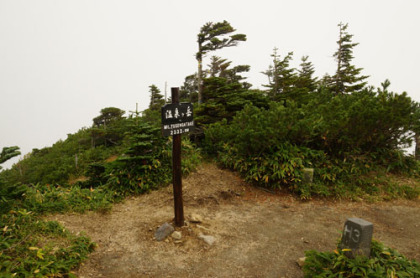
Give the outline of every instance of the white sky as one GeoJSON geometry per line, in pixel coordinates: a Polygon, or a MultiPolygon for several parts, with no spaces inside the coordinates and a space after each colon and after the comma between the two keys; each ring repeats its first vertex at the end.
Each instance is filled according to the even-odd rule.
{"type": "MultiPolygon", "coordinates": [[[[359,43],[354,52],[354,65],[364,68],[363,74],[370,75],[369,84],[376,87],[387,78],[391,80],[391,90],[399,93],[406,91],[415,101],[420,101],[417,76],[420,63],[420,15],[420,0],[352,0],[304,0],[294,1],[272,0],[214,0],[210,1],[192,0],[158,0],[154,1],[102,0],[91,1],[87,0],[0,0],[0,147],[18,145],[24,154],[35,148],[43,148],[52,144],[83,127],[89,126],[102,108],[113,106],[127,111],[134,110],[137,102],[141,111],[148,107],[149,101],[148,85],[155,84],[164,92],[164,83],[168,83],[168,95],[171,87],[181,87],[185,76],[196,72],[197,64],[195,58],[197,48],[196,37],[201,26],[207,22],[215,22],[226,20],[240,33],[246,33],[248,40],[235,47],[213,53],[208,56],[216,55],[232,60],[234,64],[247,64],[251,66],[248,81],[258,88],[268,80],[261,72],[266,70],[270,64],[273,48],[277,47],[282,56],[294,50],[294,66],[298,65],[303,55],[308,55],[315,67],[317,76],[334,73],[335,62],[332,56],[337,47],[338,23],[349,23],[349,33],[354,35],[353,40],[359,43]]],[[[209,56],[203,64],[208,65],[209,56]]]]}

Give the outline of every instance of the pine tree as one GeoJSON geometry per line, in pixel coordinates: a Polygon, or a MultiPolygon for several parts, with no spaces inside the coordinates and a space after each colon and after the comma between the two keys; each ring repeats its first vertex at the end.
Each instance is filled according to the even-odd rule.
{"type": "Polygon", "coordinates": [[[301,59],[300,69],[298,71],[298,77],[296,83],[296,87],[300,89],[303,89],[309,92],[314,92],[317,87],[317,78],[312,76],[314,75],[315,70],[313,64],[309,61],[308,60],[308,56],[303,56],[301,59]]]}
{"type": "Polygon", "coordinates": [[[273,100],[278,101],[283,100],[290,99],[294,92],[294,88],[296,80],[296,76],[295,69],[290,68],[290,61],[292,60],[293,52],[289,52],[282,60],[281,57],[277,52],[279,49],[275,48],[272,55],[273,59],[273,64],[269,66],[269,69],[262,73],[268,76],[269,81],[269,85],[263,85],[268,88],[268,96],[273,100]]]}
{"type": "Polygon", "coordinates": [[[107,146],[118,145],[121,141],[123,136],[119,129],[121,128],[116,123],[122,120],[124,113],[126,112],[118,108],[112,107],[102,108],[99,115],[93,119],[93,126],[91,130],[91,139],[92,147],[103,145],[107,146]]]}
{"type": "Polygon", "coordinates": [[[196,79],[197,74],[193,74],[185,77],[183,85],[181,86],[179,92],[180,94],[179,99],[180,97],[180,102],[197,102],[198,98],[198,92],[197,77],[196,79]]]}
{"type": "MultiPolygon", "coordinates": [[[[1,164],[12,158],[21,154],[19,150],[19,147],[15,146],[11,146],[13,147],[5,147],[3,148],[1,153],[0,154],[0,164],[1,164]]],[[[1,165],[0,167],[0,171],[2,169],[1,165]]]]}
{"type": "Polygon", "coordinates": [[[220,57],[216,56],[212,56],[210,59],[210,63],[209,66],[208,64],[210,77],[217,77],[215,76],[221,77],[224,75],[227,69],[231,64],[231,61],[229,61],[220,57]]]}
{"type": "Polygon", "coordinates": [[[155,85],[151,85],[150,87],[149,85],[150,99],[149,109],[157,111],[161,109],[161,108],[165,103],[164,96],[162,95],[160,90],[155,85]]]}
{"type": "Polygon", "coordinates": [[[230,68],[229,68],[232,62],[227,60],[228,59],[223,59],[217,56],[211,56],[211,64],[207,66],[209,66],[210,79],[212,77],[218,77],[225,78],[228,83],[237,83],[241,84],[243,88],[247,89],[252,86],[250,83],[242,81],[247,78],[242,76],[240,73],[249,72],[251,66],[247,65],[240,65],[230,68]]]}
{"type": "Polygon", "coordinates": [[[229,35],[236,31],[226,20],[222,22],[214,23],[211,22],[207,23],[201,27],[200,32],[197,36],[198,47],[198,51],[196,54],[196,58],[198,62],[198,71],[197,75],[198,85],[198,102],[201,104],[203,101],[202,95],[203,91],[203,77],[202,62],[203,58],[208,52],[213,51],[227,47],[236,46],[239,41],[246,41],[246,35],[242,34],[237,34],[229,35]]]}
{"type": "Polygon", "coordinates": [[[335,94],[348,94],[354,92],[359,91],[363,89],[367,83],[364,80],[369,77],[360,75],[362,68],[356,68],[352,63],[353,57],[353,48],[359,44],[357,43],[353,43],[352,40],[353,35],[351,35],[347,32],[348,24],[339,23],[338,25],[340,30],[339,39],[337,42],[338,46],[337,52],[333,55],[337,62],[337,69],[335,75],[331,79],[332,83],[330,86],[332,90],[335,94]]]}
{"type": "Polygon", "coordinates": [[[170,161],[167,148],[167,139],[161,135],[160,127],[156,127],[144,122],[137,123],[134,119],[129,119],[129,130],[127,138],[128,148],[125,153],[110,165],[110,176],[109,185],[113,190],[121,192],[139,193],[146,192],[168,182],[170,177],[170,161]]]}

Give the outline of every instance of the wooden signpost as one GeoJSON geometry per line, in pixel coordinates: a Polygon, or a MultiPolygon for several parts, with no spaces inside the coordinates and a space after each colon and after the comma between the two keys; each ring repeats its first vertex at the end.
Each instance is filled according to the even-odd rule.
{"type": "Polygon", "coordinates": [[[179,88],[171,88],[172,104],[166,104],[161,108],[162,116],[162,132],[163,136],[173,136],[172,158],[173,162],[172,177],[173,181],[174,203],[175,221],[175,225],[179,227],[184,225],[183,199],[182,198],[182,183],[181,160],[181,134],[190,132],[194,130],[193,113],[193,105],[190,103],[179,103],[179,88]]]}

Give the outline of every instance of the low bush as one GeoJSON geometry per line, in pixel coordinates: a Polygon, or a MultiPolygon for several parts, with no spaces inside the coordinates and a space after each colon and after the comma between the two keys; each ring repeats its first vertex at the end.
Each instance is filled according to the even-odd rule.
{"type": "Polygon", "coordinates": [[[45,213],[64,212],[70,211],[77,212],[82,212],[90,210],[109,210],[117,196],[114,192],[106,190],[103,186],[95,188],[80,188],[79,186],[65,187],[57,185],[44,185],[36,184],[28,187],[25,194],[25,198],[20,207],[39,214],[45,213]]]}
{"type": "Polygon", "coordinates": [[[56,222],[40,220],[24,209],[15,211],[11,211],[7,214],[0,215],[0,277],[77,277],[69,272],[83,260],[86,259],[88,254],[94,250],[95,244],[90,241],[90,239],[84,236],[74,236],[56,222]]]}
{"type": "MultiPolygon", "coordinates": [[[[108,178],[106,185],[110,190],[124,195],[144,193],[163,185],[167,184],[171,181],[172,173],[172,154],[171,150],[172,146],[171,142],[172,138],[168,138],[162,137],[160,128],[154,127],[146,123],[139,125],[137,130],[133,129],[134,133],[129,136],[130,140],[129,146],[125,153],[115,161],[110,163],[106,167],[106,174],[108,178]]],[[[182,172],[185,174],[189,173],[196,167],[200,160],[200,156],[199,152],[185,136],[182,141],[182,172]]]]}
{"type": "MultiPolygon", "coordinates": [[[[412,156],[405,155],[399,147],[410,142],[411,138],[409,131],[412,126],[413,114],[416,106],[406,94],[399,95],[383,91],[376,93],[369,89],[350,95],[335,96],[326,90],[312,93],[308,103],[299,105],[293,102],[277,103],[273,101],[268,109],[248,105],[234,116],[231,122],[225,120],[206,126],[203,148],[207,153],[215,156],[224,166],[238,171],[248,180],[263,186],[275,188],[287,188],[297,193],[303,198],[308,198],[312,195],[347,197],[357,194],[377,194],[379,189],[375,187],[376,180],[375,173],[389,172],[412,175],[417,172],[418,165],[412,156]],[[312,184],[301,183],[303,167],[315,168],[314,180],[312,184]],[[396,118],[389,118],[389,113],[395,113],[396,118]]],[[[416,189],[407,194],[411,197],[418,194],[416,189]]]]}
{"type": "Polygon", "coordinates": [[[352,277],[389,278],[400,277],[398,278],[409,277],[420,277],[420,265],[417,261],[408,259],[393,249],[385,246],[380,242],[373,240],[371,248],[371,254],[370,258],[359,256],[352,259],[347,257],[342,250],[338,249],[333,252],[320,252],[311,250],[305,252],[306,258],[305,263],[303,268],[305,277],[311,278],[314,277],[343,277],[341,278],[352,277]]]}

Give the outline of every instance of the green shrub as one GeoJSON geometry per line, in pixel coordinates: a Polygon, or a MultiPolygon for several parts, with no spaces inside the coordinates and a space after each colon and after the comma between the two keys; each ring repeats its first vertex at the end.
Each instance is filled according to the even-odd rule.
{"type": "Polygon", "coordinates": [[[18,183],[19,184],[8,185],[10,184],[4,184],[0,182],[0,215],[7,212],[14,206],[23,199],[27,190],[27,187],[23,185],[18,183]]]}
{"type": "Polygon", "coordinates": [[[20,209],[1,216],[0,221],[0,229],[2,233],[0,236],[0,277],[45,277],[49,276],[60,277],[76,277],[69,271],[86,258],[89,253],[93,251],[95,244],[91,242],[89,238],[82,236],[75,236],[71,234],[56,222],[47,222],[39,219],[30,212],[20,209]]]}
{"type": "Polygon", "coordinates": [[[72,211],[79,212],[83,212],[89,210],[106,210],[110,209],[115,197],[114,193],[105,189],[104,187],[98,187],[94,189],[82,188],[78,186],[73,186],[69,188],[56,185],[43,185],[37,184],[29,186],[25,194],[25,198],[20,206],[28,210],[38,213],[48,213],[72,211]]]}
{"type": "Polygon", "coordinates": [[[247,181],[266,187],[275,188],[288,188],[302,195],[310,195],[312,189],[304,187],[302,182],[303,168],[311,166],[313,160],[321,153],[305,148],[300,148],[289,143],[274,146],[271,151],[260,155],[248,156],[240,155],[236,148],[225,144],[223,150],[219,152],[218,157],[219,161],[226,167],[233,169],[241,173],[247,181]]]}
{"type": "Polygon", "coordinates": [[[147,123],[136,124],[134,121],[128,138],[129,142],[127,143],[128,147],[124,154],[115,161],[111,163],[107,166],[107,173],[109,176],[107,185],[110,190],[125,194],[131,193],[139,194],[157,188],[158,185],[168,183],[171,175],[170,158],[170,145],[167,138],[162,137],[160,129],[147,123]]]}
{"type": "MultiPolygon", "coordinates": [[[[130,130],[132,130],[129,139],[128,147],[124,154],[115,161],[110,163],[106,167],[106,174],[108,177],[106,184],[108,189],[122,195],[143,193],[157,188],[162,185],[168,184],[171,180],[172,176],[172,137],[162,137],[160,128],[151,125],[147,123],[141,123],[130,130]]],[[[182,172],[186,174],[190,173],[196,167],[200,160],[200,156],[199,152],[185,136],[182,141],[182,172]]]]}
{"type": "Polygon", "coordinates": [[[303,268],[305,277],[362,277],[380,278],[409,277],[420,277],[420,264],[414,260],[409,260],[395,250],[384,246],[383,244],[373,239],[371,249],[371,254],[370,258],[359,256],[353,259],[348,258],[339,248],[333,252],[305,251],[306,258],[305,263],[303,268]]]}
{"type": "MultiPolygon", "coordinates": [[[[379,194],[372,173],[391,172],[409,174],[416,172],[418,165],[413,157],[404,155],[398,147],[410,142],[412,136],[408,132],[412,126],[413,116],[416,106],[406,94],[399,95],[386,92],[374,92],[369,89],[349,95],[333,95],[326,89],[310,95],[308,103],[299,105],[293,102],[271,103],[269,109],[255,107],[248,105],[234,116],[232,121],[223,120],[206,127],[203,148],[207,153],[217,156],[220,162],[227,167],[237,170],[249,181],[257,182],[259,186],[286,187],[297,193],[303,198],[307,198],[314,194],[324,196],[350,197],[354,192],[372,194],[379,194]],[[314,182],[310,184],[301,183],[301,172],[304,167],[315,168],[314,182]],[[393,113],[398,116],[394,119],[390,117],[393,113]]],[[[415,192],[406,194],[414,197],[415,192]]]]}

